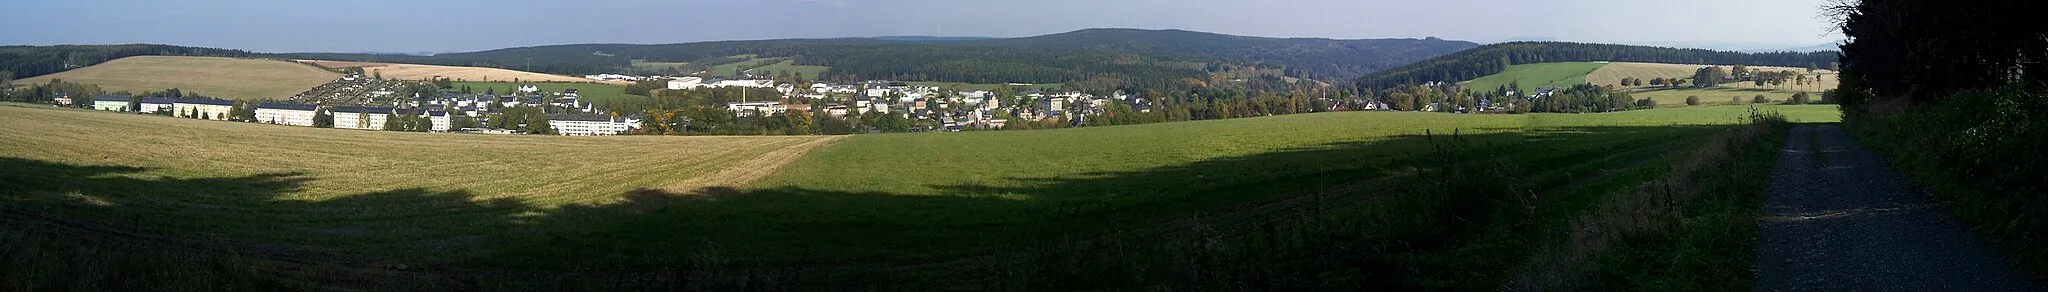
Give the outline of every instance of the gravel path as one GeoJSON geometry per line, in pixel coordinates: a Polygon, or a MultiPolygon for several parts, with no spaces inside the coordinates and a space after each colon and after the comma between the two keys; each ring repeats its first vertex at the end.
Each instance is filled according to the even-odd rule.
{"type": "Polygon", "coordinates": [[[1957,220],[1949,217],[1928,195],[1909,185],[1904,177],[1890,171],[1885,162],[1834,126],[1799,126],[1792,130],[1775,168],[1759,222],[1754,291],[2048,291],[2029,280],[2026,275],[1957,220]]]}

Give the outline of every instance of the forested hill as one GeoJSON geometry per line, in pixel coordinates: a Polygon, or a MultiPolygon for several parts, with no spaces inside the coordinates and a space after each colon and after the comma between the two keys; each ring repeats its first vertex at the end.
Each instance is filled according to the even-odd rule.
{"type": "Polygon", "coordinates": [[[25,78],[61,72],[72,69],[94,65],[110,60],[133,56],[152,55],[183,56],[246,57],[255,56],[248,51],[149,44],[131,44],[129,45],[70,45],[48,46],[0,46],[0,71],[11,72],[14,78],[25,78]]]}
{"type": "Polygon", "coordinates": [[[1739,52],[1622,45],[1555,42],[1515,42],[1488,45],[1375,73],[1356,80],[1356,84],[1363,88],[1383,88],[1428,82],[1457,82],[1499,73],[1511,65],[1558,62],[1581,62],[1598,61],[1697,64],[1782,66],[1804,68],[1809,66],[1828,67],[1838,59],[1839,51],[1807,52],[1743,53],[1739,52]]]}
{"type": "Polygon", "coordinates": [[[824,79],[892,79],[987,83],[1010,82],[1057,83],[1109,76],[1119,79],[1167,80],[1204,75],[1223,68],[1255,66],[1260,69],[1283,69],[1287,76],[1331,80],[1346,80],[1381,70],[1478,46],[1472,42],[1423,39],[1336,40],[1330,39],[1248,37],[1174,30],[1091,29],[1059,34],[1006,39],[942,38],[869,38],[739,41],[646,45],[614,44],[558,45],[427,56],[344,54],[294,54],[299,57],[313,58],[496,67],[564,74],[604,73],[626,69],[634,59],[661,62],[718,62],[725,57],[750,53],[762,57],[789,57],[799,65],[816,65],[832,67],[824,79]]]}

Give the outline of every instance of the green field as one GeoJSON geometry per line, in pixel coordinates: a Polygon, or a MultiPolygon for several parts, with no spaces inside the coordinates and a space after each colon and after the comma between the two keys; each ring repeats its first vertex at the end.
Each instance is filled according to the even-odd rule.
{"type": "Polygon", "coordinates": [[[1476,90],[1491,90],[1518,81],[1521,87],[1517,92],[1529,93],[1546,85],[1555,84],[1557,88],[1568,87],[1572,85],[1586,83],[1586,76],[1608,64],[1588,62],[1574,62],[1570,63],[1549,63],[1514,65],[1509,67],[1501,73],[1478,78],[1465,83],[1465,88],[1476,90]]]}
{"type": "MultiPolygon", "coordinates": [[[[420,273],[515,276],[482,280],[489,285],[543,281],[635,281],[598,275],[655,275],[678,267],[714,279],[773,277],[777,283],[861,283],[955,289],[1010,287],[1068,290],[1126,283],[1081,275],[1170,282],[1185,265],[1185,245],[1201,234],[1273,234],[1257,226],[1327,226],[1319,221],[1271,221],[1329,207],[1327,218],[1413,240],[1401,252],[1310,252],[1323,258],[1386,254],[1408,258],[1372,267],[1407,267],[1384,274],[1400,288],[1491,288],[1544,243],[1560,241],[1569,224],[1463,225],[1430,210],[1493,200],[1429,194],[1480,194],[1455,188],[1496,185],[1544,195],[1523,218],[1574,218],[1607,194],[1631,189],[1748,115],[1750,107],[1721,106],[1584,114],[1480,115],[1386,112],[1352,112],[1041,131],[860,135],[833,141],[812,137],[638,137],[582,138],[391,133],[266,126],[66,110],[0,107],[0,123],[31,126],[0,128],[0,157],[12,166],[0,171],[0,188],[9,190],[0,207],[28,208],[86,222],[134,223],[137,228],[284,253],[431,267],[420,273]]],[[[1825,122],[1838,117],[1832,106],[1766,106],[1800,121],[1825,122]]],[[[1218,254],[1222,263],[1245,263],[1249,258],[1218,254]]],[[[1274,250],[1275,259],[1303,259],[1274,250]]],[[[1359,249],[1384,243],[1364,240],[1359,249]]],[[[1232,235],[1221,244],[1242,244],[1232,235]]]]}
{"type": "Polygon", "coordinates": [[[112,60],[96,65],[63,72],[19,80],[17,84],[45,83],[52,79],[59,79],[68,82],[98,85],[107,92],[126,91],[137,94],[176,88],[188,93],[196,93],[207,96],[234,99],[283,99],[340,78],[339,74],[314,67],[285,61],[207,57],[139,56],[112,60]]]}
{"type": "Polygon", "coordinates": [[[650,62],[642,60],[632,60],[630,65],[633,69],[640,70],[673,70],[673,69],[689,65],[691,63],[683,62],[650,62]]]}
{"type": "MultiPolygon", "coordinates": [[[[1762,89],[1743,89],[1724,87],[1713,87],[1711,88],[1695,88],[1642,90],[1629,93],[1634,98],[1639,99],[1648,98],[1654,100],[1659,107],[1687,106],[1685,102],[1688,97],[1698,97],[1703,105],[1747,105],[1752,103],[1755,96],[1762,95],[1773,103],[1782,103],[1790,99],[1797,91],[1762,89]]],[[[1810,93],[1811,97],[1815,100],[1819,99],[1819,95],[1810,93]]]]}
{"type": "Polygon", "coordinates": [[[782,61],[769,65],[748,70],[749,73],[771,76],[776,76],[782,72],[787,71],[800,76],[806,79],[813,79],[829,68],[822,66],[803,66],[794,64],[794,60],[783,58],[782,61]]]}
{"type": "Polygon", "coordinates": [[[517,86],[523,84],[532,84],[537,86],[541,91],[558,93],[571,88],[578,89],[581,101],[594,104],[601,108],[614,101],[623,101],[644,100],[650,98],[645,96],[631,95],[625,94],[625,87],[617,85],[586,83],[549,82],[533,83],[486,82],[454,82],[453,86],[457,88],[464,86],[471,86],[474,92],[481,94],[487,88],[492,88],[499,94],[504,94],[506,90],[516,90],[517,86]]]}

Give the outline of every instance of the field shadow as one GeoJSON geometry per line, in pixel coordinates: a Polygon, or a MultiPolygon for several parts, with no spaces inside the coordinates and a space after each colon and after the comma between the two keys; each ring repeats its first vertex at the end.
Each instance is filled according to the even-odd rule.
{"type": "Polygon", "coordinates": [[[1673,126],[1665,127],[1580,127],[1528,132],[1447,135],[1431,133],[1301,147],[1140,170],[1074,173],[1057,177],[1017,177],[992,183],[932,185],[941,195],[835,191],[797,187],[741,188],[719,187],[684,190],[636,189],[611,202],[542,207],[510,198],[484,198],[470,191],[421,186],[311,201],[291,198],[315,178],[297,172],[195,179],[152,177],[144,167],[90,166],[0,156],[0,209],[10,214],[2,218],[56,230],[68,240],[90,244],[123,241],[206,250],[328,268],[282,268],[284,277],[299,277],[315,283],[367,288],[487,290],[779,290],[888,288],[906,285],[972,289],[993,287],[1104,288],[1085,286],[1038,286],[1008,282],[1053,279],[1046,277],[1004,277],[1006,273],[1055,266],[1034,256],[1112,245],[1181,246],[1202,240],[1193,234],[1253,228],[1261,218],[1319,208],[1341,208],[1413,191],[1419,185],[1492,185],[1486,178],[1447,176],[1438,171],[1451,165],[1491,163],[1503,173],[1554,176],[1568,166],[1601,159],[1632,145],[1714,133],[1727,127],[1673,126]],[[1489,153],[1497,159],[1477,161],[1469,153],[1489,153]]]}

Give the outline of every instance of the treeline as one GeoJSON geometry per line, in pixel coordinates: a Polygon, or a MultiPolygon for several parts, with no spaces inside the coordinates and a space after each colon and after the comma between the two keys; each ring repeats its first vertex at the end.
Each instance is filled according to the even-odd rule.
{"type": "Polygon", "coordinates": [[[827,77],[813,79],[839,81],[877,79],[979,83],[1061,83],[1087,79],[1094,75],[1115,75],[1144,80],[1168,80],[1197,76],[1222,66],[1250,66],[1279,69],[1287,77],[1341,80],[1477,46],[1470,42],[1424,39],[1347,40],[1258,38],[1183,31],[1100,29],[1025,38],[936,41],[899,41],[872,39],[829,39],[734,41],[652,45],[596,44],[544,46],[429,56],[355,54],[295,54],[291,57],[306,58],[491,67],[574,75],[630,71],[632,60],[693,63],[686,70],[709,68],[701,63],[730,63],[736,54],[772,58],[790,58],[798,65],[831,66],[827,77]]]}
{"type": "Polygon", "coordinates": [[[135,56],[200,56],[223,57],[252,57],[258,55],[246,51],[222,49],[150,44],[132,44],[130,45],[70,45],[48,46],[0,46],[0,71],[11,72],[11,77],[18,78],[34,77],[97,64],[110,60],[135,56]]]}
{"type": "Polygon", "coordinates": [[[1809,52],[1745,53],[1737,52],[1622,45],[1554,42],[1517,42],[1488,45],[1380,72],[1355,80],[1357,86],[1365,88],[1383,88],[1432,82],[1457,82],[1500,73],[1513,65],[1559,62],[1584,62],[1599,61],[1730,65],[1735,64],[1777,66],[1804,68],[1829,65],[1836,61],[1837,52],[1809,52]]]}
{"type": "Polygon", "coordinates": [[[1850,41],[1843,46],[1841,81],[1837,95],[1843,110],[1845,128],[1857,134],[1869,146],[1892,157],[1891,164],[1913,176],[1916,182],[1947,203],[1953,212],[2038,274],[2048,271],[2048,230],[2048,190],[2048,118],[2048,30],[2041,29],[2039,1],[1975,0],[1865,0],[1845,2],[1831,9],[1850,41]]]}

